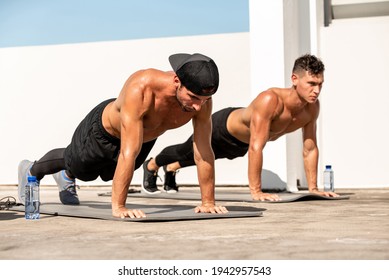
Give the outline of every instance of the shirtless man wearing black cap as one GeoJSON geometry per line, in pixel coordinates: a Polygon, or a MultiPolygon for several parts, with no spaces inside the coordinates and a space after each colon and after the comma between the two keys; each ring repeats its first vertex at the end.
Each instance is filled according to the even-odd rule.
{"type": "Polygon", "coordinates": [[[219,83],[219,78],[217,66],[212,59],[201,54],[176,54],[169,57],[170,63],[174,71],[165,72],[154,69],[140,70],[131,75],[125,83],[117,98],[104,101],[93,109],[78,126],[68,147],[51,150],[39,160],[35,162],[24,160],[19,164],[19,184],[18,189],[20,202],[24,203],[24,189],[28,175],[36,176],[39,181],[46,175],[52,174],[60,189],[60,199],[63,204],[79,204],[76,188],[76,178],[85,181],[91,181],[100,176],[104,181],[113,180],[112,189],[112,213],[114,217],[121,217],[140,218],[145,216],[143,211],[135,209],[126,209],[126,203],[127,193],[135,170],[141,166],[154,144],[157,138],[167,130],[177,128],[192,120],[194,129],[194,152],[198,171],[202,200],[202,205],[195,208],[195,212],[224,213],[228,211],[222,206],[215,206],[214,189],[214,157],[210,143],[211,127],[212,96],[217,90],[219,83]]]}
{"type": "MultiPolygon", "coordinates": [[[[273,141],[286,134],[301,128],[303,129],[303,154],[305,171],[310,192],[330,197],[337,197],[336,193],[319,191],[317,184],[318,149],[316,138],[316,123],[319,113],[319,102],[318,98],[324,81],[324,65],[321,60],[314,56],[307,54],[296,59],[294,65],[291,78],[292,84],[291,88],[271,88],[262,92],[245,108],[225,108],[213,114],[212,119],[213,126],[211,143],[216,159],[223,158],[232,159],[243,156],[248,152],[248,176],[250,192],[253,200],[274,201],[281,199],[276,194],[262,192],[261,177],[263,158],[262,153],[267,141],[273,141]]],[[[194,165],[192,135],[186,142],[167,147],[154,158],[144,162],[144,185],[156,185],[156,179],[158,168],[162,165],[165,173],[164,191],[170,193],[179,191],[175,179],[176,172],[179,168],[194,165]],[[146,170],[154,170],[154,177],[146,170]]],[[[160,192],[157,188],[156,192],[160,192]]]]}

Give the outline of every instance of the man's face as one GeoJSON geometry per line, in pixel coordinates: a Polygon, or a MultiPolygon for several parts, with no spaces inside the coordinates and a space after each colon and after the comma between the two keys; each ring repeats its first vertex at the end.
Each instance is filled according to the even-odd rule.
{"type": "Polygon", "coordinates": [[[305,73],[293,74],[292,76],[293,84],[299,96],[309,103],[315,103],[317,100],[321,91],[324,80],[324,76],[323,73],[315,75],[311,75],[308,71],[305,71],[305,73]]]}
{"type": "Polygon", "coordinates": [[[197,95],[188,90],[185,86],[182,85],[178,87],[176,94],[177,101],[178,101],[181,107],[184,112],[191,112],[200,111],[203,104],[212,98],[209,96],[203,96],[197,95]]]}

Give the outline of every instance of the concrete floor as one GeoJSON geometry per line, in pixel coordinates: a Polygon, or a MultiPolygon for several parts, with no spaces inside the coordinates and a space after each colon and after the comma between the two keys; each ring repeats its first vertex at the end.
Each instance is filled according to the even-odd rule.
{"type": "MultiPolygon", "coordinates": [[[[342,189],[338,192],[351,194],[350,200],[327,201],[319,200],[288,203],[261,203],[253,205],[265,209],[262,217],[147,223],[129,223],[118,221],[87,219],[43,215],[39,221],[25,221],[23,213],[11,211],[0,211],[0,259],[5,260],[29,259],[34,260],[156,260],[160,259],[169,260],[335,260],[389,260],[389,187],[380,189],[342,189]]],[[[110,191],[110,187],[82,187],[79,191],[80,201],[105,201],[110,204],[110,197],[97,196],[97,193],[110,191]]],[[[181,201],[157,199],[129,198],[126,203],[149,204],[164,204],[197,205],[196,201],[181,201]]],[[[58,192],[56,187],[41,186],[41,202],[58,202],[58,192]]],[[[7,196],[17,196],[17,188],[13,186],[0,186],[0,198],[7,196]]],[[[218,204],[253,206],[252,203],[225,202],[218,204]]],[[[233,188],[244,192],[248,192],[248,188],[233,188]]]]}

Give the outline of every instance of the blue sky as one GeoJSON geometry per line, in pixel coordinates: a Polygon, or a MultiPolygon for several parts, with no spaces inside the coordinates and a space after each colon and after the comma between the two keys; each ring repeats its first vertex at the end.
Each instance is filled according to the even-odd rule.
{"type": "Polygon", "coordinates": [[[249,32],[249,17],[248,0],[0,0],[0,47],[7,47],[72,43],[123,40],[197,35],[227,33],[249,32]]]}

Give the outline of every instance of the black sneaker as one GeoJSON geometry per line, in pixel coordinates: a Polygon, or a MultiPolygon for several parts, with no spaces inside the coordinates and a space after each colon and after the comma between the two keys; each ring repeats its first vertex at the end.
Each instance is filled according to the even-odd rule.
{"type": "Polygon", "coordinates": [[[168,193],[174,193],[178,192],[178,187],[176,184],[176,182],[175,177],[177,172],[175,171],[167,171],[167,167],[165,166],[163,166],[163,170],[165,171],[164,181],[164,185],[163,190],[168,193]]]}
{"type": "Polygon", "coordinates": [[[59,190],[59,197],[62,204],[67,205],[79,205],[80,203],[79,199],[77,194],[76,187],[79,187],[76,184],[76,179],[72,179],[67,176],[65,170],[62,170],[52,175],[56,182],[58,186],[59,190]]]}
{"type": "Polygon", "coordinates": [[[80,203],[76,190],[76,186],[74,185],[70,185],[72,186],[68,186],[65,190],[59,192],[60,201],[65,205],[79,205],[80,203]]]}
{"type": "Polygon", "coordinates": [[[143,179],[142,189],[145,193],[152,194],[158,194],[162,192],[157,188],[156,180],[157,182],[158,172],[156,171],[152,171],[148,170],[147,166],[151,158],[150,159],[144,162],[143,165],[144,174],[143,179]]]}

